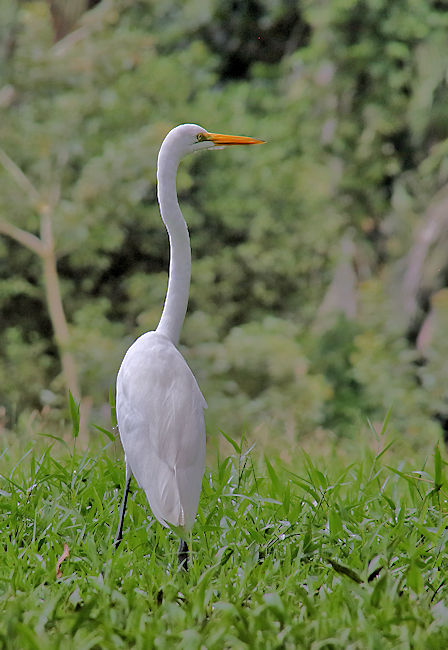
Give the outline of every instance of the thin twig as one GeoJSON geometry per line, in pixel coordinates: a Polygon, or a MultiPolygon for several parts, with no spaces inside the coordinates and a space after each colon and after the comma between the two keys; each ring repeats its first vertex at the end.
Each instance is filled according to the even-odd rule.
{"type": "Polygon", "coordinates": [[[4,234],[9,236],[13,239],[41,257],[45,256],[45,248],[41,240],[33,234],[29,232],[19,228],[4,220],[0,219],[0,234],[4,234]]]}
{"type": "Polygon", "coordinates": [[[0,162],[6,170],[16,182],[20,188],[26,192],[34,204],[38,204],[40,199],[39,193],[28,178],[20,168],[8,155],[4,150],[0,148],[0,162]]]}

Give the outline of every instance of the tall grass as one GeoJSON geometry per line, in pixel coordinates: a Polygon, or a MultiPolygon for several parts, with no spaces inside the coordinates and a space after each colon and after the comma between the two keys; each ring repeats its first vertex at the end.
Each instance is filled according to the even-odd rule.
{"type": "Polygon", "coordinates": [[[124,477],[123,461],[116,461],[110,450],[114,444],[105,436],[102,449],[82,453],[60,441],[52,439],[45,448],[35,443],[15,463],[6,448],[0,460],[1,475],[0,644],[8,649],[198,648],[362,648],[448,648],[447,555],[447,493],[444,472],[446,465],[437,446],[427,467],[409,470],[387,453],[364,450],[348,467],[335,458],[321,466],[300,450],[287,467],[274,459],[261,459],[232,440],[233,454],[217,460],[215,468],[205,474],[199,512],[192,539],[193,557],[189,574],[178,572],[175,537],[152,519],[144,494],[133,484],[125,520],[124,541],[115,554],[112,547],[124,477]],[[56,564],[67,543],[70,556],[59,563],[62,577],[56,578],[56,564]]]}

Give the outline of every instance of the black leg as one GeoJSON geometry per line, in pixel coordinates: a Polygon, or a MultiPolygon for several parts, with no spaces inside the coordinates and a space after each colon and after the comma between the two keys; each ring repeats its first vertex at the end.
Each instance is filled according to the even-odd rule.
{"type": "Polygon", "coordinates": [[[179,567],[185,571],[188,571],[188,563],[189,549],[187,543],[181,539],[179,544],[178,553],[178,559],[179,567]]]}
{"type": "Polygon", "coordinates": [[[132,475],[130,471],[129,472],[127,467],[126,469],[125,487],[122,502],[120,508],[118,528],[113,543],[116,550],[122,540],[122,535],[124,519],[128,494],[132,475]]]}

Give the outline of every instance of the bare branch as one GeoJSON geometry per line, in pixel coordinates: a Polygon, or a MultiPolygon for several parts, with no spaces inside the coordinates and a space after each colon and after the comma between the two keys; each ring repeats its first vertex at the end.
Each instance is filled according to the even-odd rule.
{"type": "Polygon", "coordinates": [[[29,249],[42,258],[45,254],[45,248],[41,240],[33,234],[17,227],[4,220],[0,219],[0,233],[8,236],[29,249]]]}
{"type": "Polygon", "coordinates": [[[75,45],[79,42],[90,36],[91,32],[91,28],[87,25],[84,25],[79,28],[69,33],[59,40],[56,43],[52,48],[56,56],[61,56],[65,54],[68,49],[75,45]]]}
{"type": "Polygon", "coordinates": [[[34,205],[38,205],[40,198],[39,193],[29,179],[13,160],[8,155],[4,150],[0,148],[0,162],[8,173],[10,174],[20,188],[25,191],[34,205]]]}
{"type": "Polygon", "coordinates": [[[67,387],[72,393],[76,399],[80,399],[80,393],[76,363],[74,356],[70,348],[70,334],[64,310],[61,293],[55,254],[53,248],[46,248],[46,253],[43,260],[44,284],[48,308],[54,332],[55,339],[59,350],[64,378],[67,387]]]}
{"type": "Polygon", "coordinates": [[[63,56],[73,46],[89,37],[94,33],[100,31],[107,24],[115,21],[116,5],[112,0],[104,0],[93,8],[80,15],[82,23],[81,26],[68,33],[62,38],[56,42],[52,49],[55,56],[63,56]]]}
{"type": "Polygon", "coordinates": [[[425,262],[428,256],[430,249],[448,227],[448,184],[445,184],[437,193],[433,198],[425,213],[424,218],[420,226],[415,235],[414,243],[407,256],[406,267],[401,290],[403,299],[403,304],[407,315],[413,317],[417,309],[417,295],[421,284],[425,262]]]}

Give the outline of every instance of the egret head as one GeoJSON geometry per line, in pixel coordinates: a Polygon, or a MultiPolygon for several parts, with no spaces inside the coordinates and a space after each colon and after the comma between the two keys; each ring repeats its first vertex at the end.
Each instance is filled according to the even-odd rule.
{"type": "Polygon", "coordinates": [[[189,153],[204,149],[220,148],[225,146],[236,145],[246,145],[263,143],[265,141],[243,136],[236,136],[211,133],[207,131],[201,126],[194,124],[182,124],[171,130],[166,137],[162,147],[167,147],[180,158],[189,153]]]}

